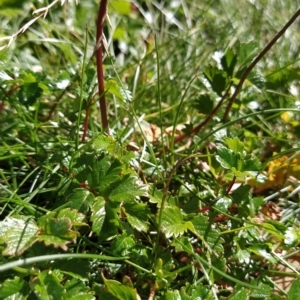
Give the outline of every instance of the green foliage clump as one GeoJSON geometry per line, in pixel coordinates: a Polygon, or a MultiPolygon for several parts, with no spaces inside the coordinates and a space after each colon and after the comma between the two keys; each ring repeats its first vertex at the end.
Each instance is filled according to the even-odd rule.
{"type": "Polygon", "coordinates": [[[107,6],[109,19],[104,26],[105,40],[103,50],[104,92],[108,105],[109,130],[100,122],[97,89],[99,71],[95,66],[97,4],[93,1],[54,1],[44,7],[37,1],[1,1],[0,6],[0,48],[0,200],[1,204],[0,237],[0,299],[143,299],[296,299],[300,286],[297,262],[299,235],[299,95],[298,30],[292,26],[273,46],[272,39],[298,9],[296,1],[240,1],[239,6],[228,1],[134,1],[111,1],[107,6]],[[282,281],[293,278],[287,287],[282,281]]]}

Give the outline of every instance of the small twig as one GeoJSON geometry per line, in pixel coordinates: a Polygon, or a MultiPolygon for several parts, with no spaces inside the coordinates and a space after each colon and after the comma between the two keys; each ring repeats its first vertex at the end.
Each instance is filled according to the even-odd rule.
{"type": "Polygon", "coordinates": [[[234,102],[242,87],[244,82],[248,76],[249,74],[256,65],[262,58],[272,47],[277,41],[285,32],[292,24],[297,18],[300,14],[300,8],[286,24],[275,36],[259,54],[253,61],[245,71],[240,80],[239,83],[236,88],[235,91],[231,97],[227,106],[224,114],[223,121],[226,122],[228,118],[229,114],[229,113],[234,102]]]}
{"type": "Polygon", "coordinates": [[[155,290],[156,292],[155,286],[156,285],[152,284],[150,289],[150,293],[148,299],[149,300],[153,300],[155,296],[155,290]]]}
{"type": "Polygon", "coordinates": [[[103,43],[102,39],[103,31],[103,25],[105,18],[106,14],[107,0],[100,0],[100,5],[98,14],[97,27],[96,53],[97,68],[98,86],[99,91],[98,92],[100,96],[99,102],[100,106],[101,117],[103,129],[108,135],[109,133],[109,125],[107,115],[107,109],[105,97],[104,83],[103,60],[103,48],[102,50],[103,43]]]}
{"type": "Polygon", "coordinates": [[[233,186],[236,181],[236,177],[235,174],[232,180],[226,190],[226,194],[225,194],[227,197],[230,192],[233,186]]]}

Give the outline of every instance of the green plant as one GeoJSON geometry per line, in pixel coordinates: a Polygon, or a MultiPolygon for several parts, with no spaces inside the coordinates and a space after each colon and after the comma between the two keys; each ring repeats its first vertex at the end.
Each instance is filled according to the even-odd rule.
{"type": "Polygon", "coordinates": [[[6,299],[140,299],[296,299],[299,288],[299,273],[295,264],[298,252],[299,228],[298,170],[299,106],[297,102],[299,67],[297,52],[299,33],[292,24],[299,14],[295,1],[242,1],[238,7],[228,1],[135,1],[101,1],[97,17],[95,1],[54,1],[41,9],[39,1],[5,2],[0,4],[0,14],[2,42],[0,81],[0,112],[2,120],[0,139],[0,198],[1,204],[0,249],[2,254],[0,264],[0,299],[6,299]],[[288,290],[279,282],[278,277],[294,279],[288,290]],[[118,42],[128,47],[118,55],[115,47],[118,42]],[[101,123],[99,116],[97,93],[100,98],[101,123]],[[107,7],[109,21],[104,22],[107,7]],[[34,19],[28,14],[32,11],[36,13],[34,19]],[[96,26],[90,20],[98,20],[96,26]]]}

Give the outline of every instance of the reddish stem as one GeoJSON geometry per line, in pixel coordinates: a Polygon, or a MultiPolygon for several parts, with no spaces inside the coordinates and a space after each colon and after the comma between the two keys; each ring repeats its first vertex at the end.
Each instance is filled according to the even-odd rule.
{"type": "Polygon", "coordinates": [[[104,84],[103,60],[103,51],[102,47],[103,43],[102,39],[103,31],[103,25],[105,18],[106,14],[107,0],[101,0],[100,2],[100,6],[98,14],[97,27],[96,53],[97,68],[98,84],[99,93],[100,97],[99,101],[103,130],[104,131],[108,134],[109,134],[109,127],[107,115],[107,109],[105,97],[104,84]]]}
{"type": "Polygon", "coordinates": [[[233,186],[236,181],[236,176],[234,176],[233,179],[227,188],[226,193],[226,195],[227,197],[230,192],[233,186]]]}
{"type": "MultiPolygon", "coordinates": [[[[232,86],[232,82],[231,82],[228,87],[225,93],[222,97],[222,98],[217,105],[213,110],[206,118],[205,120],[191,130],[189,134],[192,135],[194,135],[198,133],[213,117],[218,111],[226,98],[227,98],[228,95],[231,87],[232,86]]],[[[190,135],[183,134],[175,139],[174,141],[174,145],[188,137],[190,135]]],[[[157,155],[158,158],[163,152],[163,150],[161,150],[157,155]]],[[[164,151],[166,151],[170,148],[167,146],[166,146],[164,147],[164,151]]]]}

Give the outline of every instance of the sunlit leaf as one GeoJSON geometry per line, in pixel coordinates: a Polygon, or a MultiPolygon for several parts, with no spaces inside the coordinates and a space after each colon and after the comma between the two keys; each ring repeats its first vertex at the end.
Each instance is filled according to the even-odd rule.
{"type": "Polygon", "coordinates": [[[64,71],[62,71],[57,78],[55,84],[57,88],[62,90],[66,89],[68,85],[69,85],[71,80],[70,79],[70,74],[68,72],[64,71]]]}
{"type": "Polygon", "coordinates": [[[64,299],[69,300],[67,299],[78,300],[91,300],[95,299],[94,294],[94,292],[90,290],[82,280],[79,280],[74,278],[70,280],[69,280],[64,284],[64,288],[66,291],[64,295],[64,299]]]}
{"type": "Polygon", "coordinates": [[[221,197],[220,200],[219,198],[215,204],[215,207],[223,212],[227,212],[229,207],[232,205],[232,199],[228,197],[221,197]]]}
{"type": "Polygon", "coordinates": [[[128,101],[130,101],[132,99],[131,92],[128,90],[118,86],[117,82],[112,79],[108,79],[110,80],[106,81],[104,87],[105,91],[110,93],[117,97],[119,99],[125,102],[128,101]]]}
{"type": "Polygon", "coordinates": [[[176,252],[190,251],[191,254],[194,251],[192,246],[190,242],[187,237],[178,237],[173,240],[172,245],[173,246],[175,247],[176,252]]]}
{"type": "Polygon", "coordinates": [[[104,281],[105,285],[106,288],[109,293],[116,297],[116,299],[123,300],[123,299],[130,300],[136,300],[137,298],[137,294],[136,290],[132,288],[122,284],[120,282],[113,280],[109,280],[102,276],[104,281]]]}
{"type": "Polygon", "coordinates": [[[105,193],[110,200],[120,202],[124,202],[133,200],[136,196],[140,196],[144,194],[145,194],[145,190],[142,190],[143,186],[139,181],[137,177],[130,174],[125,175],[114,182],[110,184],[108,188],[105,193]]]}
{"type": "Polygon", "coordinates": [[[125,15],[129,15],[131,12],[131,3],[127,1],[121,0],[110,0],[109,3],[109,5],[111,9],[119,14],[125,15]]]}
{"type": "Polygon", "coordinates": [[[123,235],[122,236],[118,236],[111,247],[111,252],[112,250],[114,254],[120,256],[127,256],[131,254],[132,249],[135,245],[136,244],[133,238],[129,236],[123,235]]]}
{"type": "Polygon", "coordinates": [[[209,248],[214,251],[218,252],[223,253],[224,250],[222,244],[224,241],[220,236],[217,230],[213,229],[210,225],[208,221],[208,218],[203,216],[197,216],[190,221],[193,225],[194,229],[197,234],[203,238],[209,248]]]}
{"type": "Polygon", "coordinates": [[[236,137],[232,138],[224,138],[224,141],[225,143],[228,147],[230,149],[235,153],[243,153],[245,147],[244,146],[243,142],[242,142],[236,137]]]}
{"type": "MultiPolygon", "coordinates": [[[[98,214],[95,214],[95,217],[94,222],[92,226],[94,232],[95,231],[98,235],[99,239],[103,240],[110,239],[116,235],[118,231],[119,227],[119,217],[117,213],[117,212],[121,212],[120,211],[119,203],[115,202],[107,201],[109,202],[105,202],[105,218],[104,215],[103,208],[101,208],[102,207],[100,203],[98,204],[102,211],[98,214]],[[104,220],[103,222],[103,218],[104,216],[104,220]]],[[[95,206],[95,210],[96,212],[96,208],[95,206]]],[[[101,201],[103,200],[98,200],[101,201]]]]}
{"type": "Polygon", "coordinates": [[[7,279],[0,284],[0,299],[12,299],[25,300],[30,292],[30,288],[29,284],[25,280],[20,277],[17,277],[17,276],[12,279],[7,279]]]}
{"type": "Polygon", "coordinates": [[[299,242],[299,230],[297,230],[291,227],[289,227],[286,231],[284,235],[284,243],[288,246],[292,247],[296,246],[299,242]]]}
{"type": "Polygon", "coordinates": [[[22,254],[25,250],[29,248],[33,243],[37,241],[37,235],[39,228],[33,220],[23,218],[7,217],[5,220],[0,222],[0,243],[6,243],[6,248],[2,252],[3,255],[11,255],[13,256],[22,254]]]}
{"type": "Polygon", "coordinates": [[[237,164],[237,158],[235,153],[231,150],[225,147],[221,146],[217,149],[217,151],[216,160],[220,163],[223,168],[228,169],[235,168],[237,164]]]}
{"type": "Polygon", "coordinates": [[[71,220],[72,224],[72,226],[83,226],[87,225],[87,224],[83,222],[85,218],[85,215],[81,213],[80,213],[76,210],[68,208],[67,208],[59,211],[56,216],[58,218],[68,218],[71,220]]]}
{"type": "Polygon", "coordinates": [[[248,63],[252,61],[252,59],[256,56],[258,49],[258,45],[257,41],[251,41],[249,42],[240,44],[239,51],[238,56],[237,54],[239,64],[243,66],[247,65],[248,63]]]}
{"type": "Polygon", "coordinates": [[[240,263],[244,263],[249,264],[251,256],[250,252],[246,249],[241,249],[239,246],[238,249],[236,253],[236,256],[240,263]]]}
{"type": "Polygon", "coordinates": [[[76,238],[79,233],[75,231],[71,230],[72,224],[70,218],[52,218],[51,215],[45,215],[39,219],[39,224],[41,227],[41,232],[38,237],[39,241],[43,242],[47,245],[53,245],[57,248],[59,247],[63,249],[63,250],[67,250],[67,244],[72,243],[70,242],[75,242],[76,238]]]}
{"type": "Polygon", "coordinates": [[[295,280],[292,284],[289,291],[288,290],[287,300],[298,300],[300,293],[300,280],[299,278],[295,280]]]}
{"type": "Polygon", "coordinates": [[[76,188],[78,189],[74,189],[72,193],[67,197],[67,201],[69,202],[69,207],[77,210],[82,213],[86,213],[93,202],[94,198],[94,196],[89,190],[81,188],[76,188]]]}
{"type": "Polygon", "coordinates": [[[187,230],[187,226],[183,220],[183,216],[181,211],[176,207],[166,207],[163,209],[162,218],[162,223],[161,221],[162,230],[165,234],[167,238],[173,236],[177,237],[181,235],[187,230]]]}
{"type": "Polygon", "coordinates": [[[257,285],[257,286],[259,289],[260,290],[255,290],[251,291],[251,299],[252,297],[255,299],[271,299],[273,298],[269,298],[271,293],[273,290],[273,288],[271,286],[261,282],[262,281],[258,281],[258,283],[254,282],[254,280],[250,282],[252,283],[250,284],[257,285]]]}
{"type": "Polygon", "coordinates": [[[269,249],[267,245],[265,244],[260,244],[256,243],[258,244],[251,245],[248,247],[249,251],[250,251],[262,257],[263,257],[272,263],[276,263],[276,260],[272,254],[271,254],[269,249]]]}
{"type": "Polygon", "coordinates": [[[248,300],[249,298],[249,291],[248,291],[243,288],[237,291],[234,292],[236,293],[229,298],[231,300],[248,300]]]}
{"type": "Polygon", "coordinates": [[[44,271],[40,272],[39,271],[37,280],[34,282],[33,287],[34,290],[39,299],[61,299],[62,296],[64,292],[64,288],[60,283],[60,281],[56,275],[46,270],[44,271]]]}
{"type": "Polygon", "coordinates": [[[95,200],[95,201],[91,208],[92,213],[91,217],[92,225],[92,230],[99,235],[102,229],[103,224],[105,220],[106,215],[105,204],[105,200],[101,197],[97,197],[95,200]]]}

